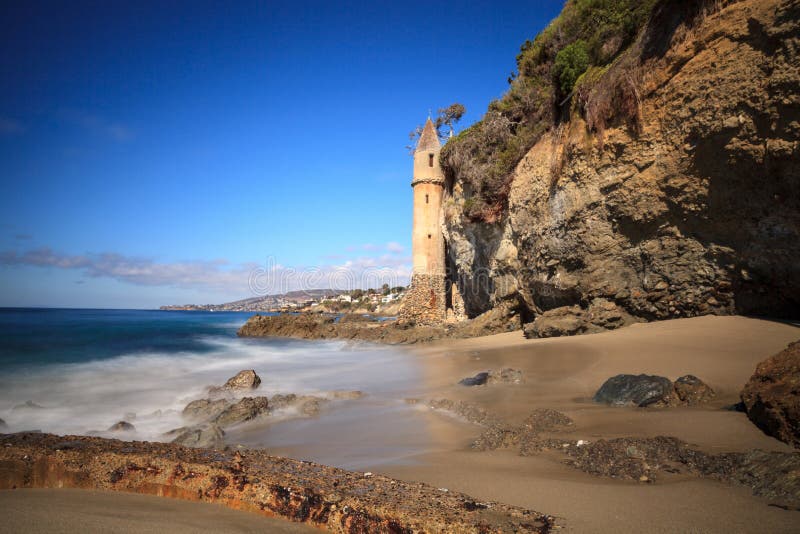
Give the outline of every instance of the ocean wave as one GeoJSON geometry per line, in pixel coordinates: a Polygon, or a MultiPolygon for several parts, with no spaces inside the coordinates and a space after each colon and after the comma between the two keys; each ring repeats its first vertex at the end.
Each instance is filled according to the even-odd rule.
{"type": "Polygon", "coordinates": [[[255,369],[263,380],[258,395],[272,395],[276,393],[319,394],[332,390],[362,390],[374,395],[389,396],[406,389],[419,378],[411,357],[397,350],[366,346],[350,346],[342,342],[310,342],[287,340],[254,340],[205,335],[201,339],[207,351],[144,351],[80,363],[63,363],[11,370],[0,377],[0,413],[11,431],[38,430],[60,434],[83,434],[95,432],[108,436],[106,429],[118,421],[125,420],[137,427],[135,433],[124,436],[133,439],[158,440],[165,431],[184,425],[179,413],[188,401],[203,397],[207,386],[221,384],[241,369],[255,369]],[[41,407],[17,407],[28,400],[41,407]]]}

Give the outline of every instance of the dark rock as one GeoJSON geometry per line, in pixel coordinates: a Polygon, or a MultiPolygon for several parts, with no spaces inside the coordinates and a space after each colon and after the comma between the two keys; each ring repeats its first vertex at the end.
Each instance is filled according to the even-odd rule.
{"type": "Polygon", "coordinates": [[[224,411],[232,402],[225,399],[212,400],[208,399],[199,399],[188,403],[181,413],[187,419],[197,421],[204,421],[212,419],[216,417],[224,411]]]}
{"type": "Polygon", "coordinates": [[[767,434],[800,449],[800,340],[791,344],[784,350],[760,363],[741,393],[741,398],[746,408],[748,418],[767,434]]]}
{"type": "Polygon", "coordinates": [[[226,408],[217,416],[212,421],[221,428],[225,428],[251,420],[262,414],[267,412],[269,407],[269,400],[265,397],[246,397],[233,404],[226,408]]]}
{"type": "Polygon", "coordinates": [[[107,431],[118,432],[125,431],[123,432],[135,431],[134,425],[125,421],[120,421],[109,427],[107,431]]]}
{"type": "Polygon", "coordinates": [[[800,477],[795,476],[800,468],[800,454],[756,450],[740,453],[709,454],[695,449],[677,438],[659,436],[654,438],[627,438],[603,439],[580,446],[573,443],[560,449],[572,458],[570,465],[593,475],[653,482],[663,473],[688,473],[741,484],[751,488],[754,494],[768,499],[770,503],[785,509],[800,510],[800,477]]]}
{"type": "Polygon", "coordinates": [[[715,397],[715,391],[694,375],[686,375],[677,379],[674,384],[675,395],[680,402],[687,405],[692,405],[706,402],[715,397]]]}
{"type": "Polygon", "coordinates": [[[477,386],[484,385],[487,383],[489,376],[489,372],[481,372],[472,377],[468,377],[461,380],[459,382],[460,385],[469,386],[477,386]]]}
{"type": "Polygon", "coordinates": [[[224,447],[224,431],[217,424],[203,424],[190,427],[183,427],[169,431],[164,435],[169,438],[172,438],[171,442],[189,447],[198,448],[211,448],[218,449],[224,447]]]}
{"type": "Polygon", "coordinates": [[[82,441],[76,440],[68,440],[55,443],[54,448],[57,450],[79,450],[86,447],[86,443],[82,441]]]}
{"type": "Polygon", "coordinates": [[[742,413],[746,413],[746,407],[743,402],[739,402],[734,404],[728,405],[724,407],[725,410],[738,412],[742,413]]]}
{"type": "Polygon", "coordinates": [[[642,407],[659,404],[668,404],[672,401],[673,385],[671,381],[664,377],[641,374],[636,375],[621,374],[608,379],[595,394],[593,399],[595,402],[621,406],[632,405],[642,407]]]}
{"type": "Polygon", "coordinates": [[[466,386],[476,386],[498,384],[518,384],[522,382],[522,371],[510,368],[505,368],[499,371],[493,370],[479,373],[472,377],[468,377],[461,380],[459,384],[466,386]]]}
{"type": "Polygon", "coordinates": [[[44,407],[33,402],[29,400],[24,403],[17,405],[12,408],[12,411],[35,410],[44,409],[44,407]]]}

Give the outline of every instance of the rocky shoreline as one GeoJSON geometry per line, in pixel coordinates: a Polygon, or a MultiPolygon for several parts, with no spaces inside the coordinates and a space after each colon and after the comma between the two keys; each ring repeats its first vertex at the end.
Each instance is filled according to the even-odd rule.
{"type": "Polygon", "coordinates": [[[316,340],[323,339],[339,339],[390,344],[408,344],[421,343],[450,338],[470,338],[522,329],[521,319],[514,308],[501,306],[471,320],[439,326],[426,326],[390,319],[384,319],[358,314],[285,313],[275,315],[254,315],[238,330],[237,335],[241,337],[279,337],[316,340]]]}
{"type": "MultiPolygon", "coordinates": [[[[520,456],[532,456],[548,451],[561,455],[561,463],[595,476],[652,484],[677,475],[686,475],[713,479],[726,483],[747,486],[755,495],[767,500],[770,505],[789,510],[800,510],[800,481],[795,474],[800,470],[800,453],[767,451],[755,449],[742,452],[708,453],[676,437],[666,436],[644,437],[624,437],[594,440],[576,439],[574,433],[579,430],[571,418],[556,410],[540,408],[532,411],[520,425],[509,424],[496,414],[473,403],[446,399],[433,399],[424,403],[432,409],[449,412],[484,429],[471,443],[471,449],[478,452],[502,449],[515,449],[520,456]]],[[[422,402],[416,399],[408,399],[414,403],[422,402]]]]}
{"type": "Polygon", "coordinates": [[[275,516],[341,533],[384,532],[400,533],[423,532],[511,532],[548,533],[556,527],[556,518],[534,511],[493,502],[480,502],[466,495],[420,483],[411,483],[369,473],[351,472],[314,463],[271,456],[261,450],[203,450],[162,443],[132,442],[80,436],[60,436],[36,433],[0,435],[0,489],[66,487],[142,493],[188,500],[221,503],[231,508],[275,516]]]}

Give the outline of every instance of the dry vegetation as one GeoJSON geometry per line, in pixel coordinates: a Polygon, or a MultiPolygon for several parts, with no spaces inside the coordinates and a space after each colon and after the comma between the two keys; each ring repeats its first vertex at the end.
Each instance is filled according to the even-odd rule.
{"type": "Polygon", "coordinates": [[[492,223],[501,219],[506,209],[512,173],[518,162],[545,132],[568,120],[571,113],[580,113],[602,142],[602,132],[612,120],[622,117],[635,128],[638,124],[640,103],[639,86],[641,79],[639,70],[643,29],[654,12],[665,1],[653,0],[569,0],[560,15],[535,39],[524,43],[517,58],[517,73],[511,75],[509,90],[499,99],[491,102],[483,119],[450,140],[444,148],[442,161],[450,182],[458,179],[463,186],[465,199],[464,214],[470,220],[492,223]]]}

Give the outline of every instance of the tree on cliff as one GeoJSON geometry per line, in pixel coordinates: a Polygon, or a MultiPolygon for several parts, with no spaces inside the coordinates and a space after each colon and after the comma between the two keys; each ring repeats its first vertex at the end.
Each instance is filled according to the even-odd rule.
{"type": "MultiPolygon", "coordinates": [[[[444,108],[437,109],[437,116],[433,122],[438,134],[440,138],[451,136],[454,132],[456,123],[458,123],[466,111],[465,106],[459,103],[454,103],[444,108]]],[[[421,134],[423,129],[423,125],[418,125],[415,129],[410,132],[409,137],[411,144],[405,147],[413,154],[417,140],[421,134]]]]}

